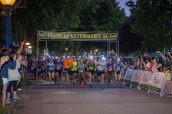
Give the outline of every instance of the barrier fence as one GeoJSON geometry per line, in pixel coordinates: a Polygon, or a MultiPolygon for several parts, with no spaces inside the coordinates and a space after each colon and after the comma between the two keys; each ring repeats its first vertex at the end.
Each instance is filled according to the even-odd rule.
{"type": "Polygon", "coordinates": [[[167,94],[168,95],[172,95],[172,81],[170,81],[166,80],[166,78],[164,74],[165,73],[159,72],[152,72],[140,70],[127,69],[127,71],[124,77],[123,78],[124,80],[123,85],[125,85],[129,82],[130,87],[135,86],[137,86],[138,89],[141,89],[147,87],[148,93],[150,93],[152,91],[158,91],[161,97],[162,96],[167,94]]]}

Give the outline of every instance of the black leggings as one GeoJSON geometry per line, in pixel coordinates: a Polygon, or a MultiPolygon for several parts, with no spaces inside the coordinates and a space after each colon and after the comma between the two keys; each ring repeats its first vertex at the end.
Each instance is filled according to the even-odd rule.
{"type": "Polygon", "coordinates": [[[13,91],[17,91],[17,85],[18,81],[10,81],[10,83],[7,89],[8,92],[11,92],[11,87],[13,87],[13,91]]]}

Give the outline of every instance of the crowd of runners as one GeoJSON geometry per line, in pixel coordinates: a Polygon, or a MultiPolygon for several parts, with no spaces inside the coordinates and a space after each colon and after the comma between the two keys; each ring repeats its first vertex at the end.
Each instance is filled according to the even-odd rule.
{"type": "Polygon", "coordinates": [[[60,85],[65,85],[65,84],[74,86],[78,84],[82,87],[85,85],[89,85],[91,87],[96,84],[100,84],[102,87],[106,82],[109,86],[110,85],[115,83],[118,88],[119,84],[120,78],[125,72],[127,67],[124,63],[123,64],[119,58],[117,59],[111,60],[113,59],[106,60],[105,57],[95,58],[93,59],[92,55],[91,57],[87,58],[89,59],[74,57],[68,57],[64,58],[60,57],[55,59],[49,59],[48,62],[44,61],[33,61],[35,60],[28,61],[28,70],[31,78],[33,79],[36,77],[40,78],[40,79],[44,80],[48,79],[47,81],[56,83],[60,85]]]}
{"type": "MultiPolygon", "coordinates": [[[[145,56],[136,58],[132,61],[123,60],[123,59],[117,57],[115,58],[111,58],[107,59],[103,56],[104,57],[100,57],[94,58],[91,56],[87,58],[71,57],[69,56],[64,58],[62,57],[51,58],[47,58],[46,61],[41,61],[34,59],[28,61],[27,69],[30,75],[30,78],[33,79],[37,78],[48,81],[49,82],[54,82],[55,84],[62,85],[79,85],[82,87],[86,85],[88,85],[91,87],[97,84],[101,85],[103,87],[104,84],[112,85],[112,84],[118,87],[122,76],[124,76],[127,70],[127,68],[136,69],[140,69],[152,72],[164,72],[166,75],[168,80],[171,80],[172,72],[172,70],[171,65],[164,65],[162,58],[149,57],[145,56]]],[[[49,83],[52,84],[54,83],[49,83]]]]}

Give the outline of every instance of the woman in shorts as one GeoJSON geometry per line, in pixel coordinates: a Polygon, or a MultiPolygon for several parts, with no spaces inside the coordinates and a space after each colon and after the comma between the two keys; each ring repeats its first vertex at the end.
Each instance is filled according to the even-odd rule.
{"type": "Polygon", "coordinates": [[[48,72],[49,82],[53,81],[51,80],[55,78],[54,77],[55,66],[52,59],[51,61],[50,59],[50,61],[47,66],[48,68],[48,72]]]}
{"type": "Polygon", "coordinates": [[[99,77],[100,75],[101,81],[101,87],[103,87],[104,83],[105,74],[106,68],[106,61],[103,59],[101,59],[98,63],[96,69],[97,67],[97,76],[99,77]]]}
{"type": "Polygon", "coordinates": [[[119,87],[120,80],[122,72],[123,65],[122,64],[120,60],[121,59],[117,59],[117,62],[114,67],[115,67],[115,74],[116,78],[115,76],[116,80],[116,86],[119,87]]]}
{"type": "Polygon", "coordinates": [[[84,85],[84,81],[85,79],[84,74],[85,76],[84,72],[85,68],[85,65],[82,58],[79,62],[78,69],[79,67],[79,78],[80,86],[83,87],[84,85]]]}
{"type": "Polygon", "coordinates": [[[88,63],[87,68],[89,79],[89,83],[91,88],[94,80],[95,67],[95,64],[93,59],[90,59],[88,63]]]}
{"type": "Polygon", "coordinates": [[[107,74],[108,82],[109,86],[111,83],[110,83],[112,78],[114,78],[114,64],[112,60],[110,59],[108,63],[107,64],[107,74]]]}

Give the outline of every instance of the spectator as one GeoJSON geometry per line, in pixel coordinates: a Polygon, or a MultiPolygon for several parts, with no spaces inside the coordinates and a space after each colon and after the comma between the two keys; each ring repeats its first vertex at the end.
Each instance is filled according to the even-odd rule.
{"type": "Polygon", "coordinates": [[[151,61],[153,62],[152,71],[153,72],[157,72],[158,71],[157,66],[158,68],[158,63],[156,59],[155,58],[151,61]]]}
{"type": "Polygon", "coordinates": [[[158,64],[156,68],[157,70],[163,72],[163,62],[162,58],[159,58],[157,61],[158,64]]]}
{"type": "Polygon", "coordinates": [[[3,85],[2,96],[2,103],[3,107],[5,107],[6,99],[6,93],[8,82],[8,75],[9,77],[8,73],[8,69],[15,69],[16,63],[15,58],[14,61],[9,61],[10,56],[10,52],[6,49],[5,49],[1,52],[3,52],[3,56],[1,58],[0,64],[1,62],[0,66],[1,64],[1,70],[0,74],[1,72],[1,77],[3,81],[3,85]]]}
{"type": "Polygon", "coordinates": [[[171,71],[169,70],[171,70],[170,66],[166,66],[164,69],[164,73],[167,81],[168,79],[170,81],[172,79],[171,75],[171,71]]]}
{"type": "Polygon", "coordinates": [[[147,58],[146,60],[145,69],[147,71],[152,71],[152,68],[153,64],[151,60],[151,58],[147,58]]]}
{"type": "Polygon", "coordinates": [[[17,91],[17,89],[18,83],[21,78],[21,76],[19,72],[19,67],[20,69],[21,65],[25,65],[25,61],[24,61],[20,58],[22,58],[20,55],[22,51],[24,46],[24,42],[22,42],[21,47],[18,49],[21,51],[17,51],[17,54],[14,53],[12,54],[11,55],[10,61],[14,61],[16,58],[16,65],[14,70],[9,69],[8,72],[9,72],[9,76],[8,80],[10,81],[9,85],[7,89],[8,93],[7,94],[7,100],[6,102],[7,104],[11,102],[10,99],[11,88],[14,88],[12,89],[13,91],[13,99],[15,100],[19,99],[19,98],[16,93],[17,91]]]}

